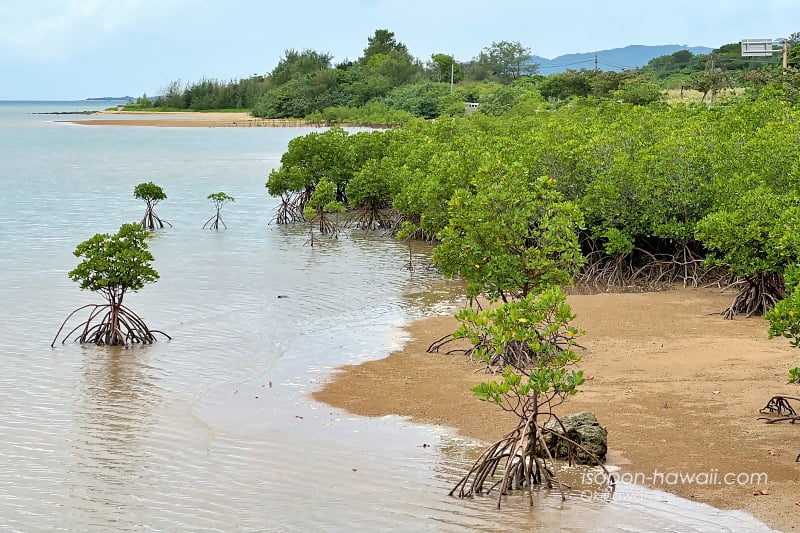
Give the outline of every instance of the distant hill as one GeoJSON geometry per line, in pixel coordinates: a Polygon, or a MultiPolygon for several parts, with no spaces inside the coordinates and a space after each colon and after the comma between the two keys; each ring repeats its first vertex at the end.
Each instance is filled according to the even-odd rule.
{"type": "Polygon", "coordinates": [[[131,102],[135,100],[135,98],[130,96],[126,96],[116,97],[106,96],[108,97],[98,97],[86,98],[86,101],[126,101],[131,102]]]}
{"type": "Polygon", "coordinates": [[[597,67],[604,71],[618,71],[645,66],[653,58],[671,54],[680,50],[687,50],[694,54],[708,54],[714,49],[700,46],[692,47],[684,45],[630,45],[625,47],[593,52],[566,54],[550,59],[534,55],[531,62],[539,64],[539,74],[546,75],[562,72],[568,70],[593,69],[595,65],[595,55],[597,58],[597,67]]]}

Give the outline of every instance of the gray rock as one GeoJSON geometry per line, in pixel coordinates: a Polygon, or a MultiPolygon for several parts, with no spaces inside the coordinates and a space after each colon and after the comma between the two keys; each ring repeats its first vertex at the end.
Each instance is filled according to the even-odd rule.
{"type": "MultiPolygon", "coordinates": [[[[595,415],[589,411],[567,415],[561,418],[561,425],[555,420],[549,421],[544,427],[559,434],[565,434],[567,438],[580,444],[604,463],[606,459],[607,447],[607,429],[600,425],[595,415]]],[[[594,465],[598,464],[596,460],[584,450],[571,445],[546,431],[544,439],[553,457],[567,459],[571,447],[573,451],[573,455],[581,464],[594,465]]]]}

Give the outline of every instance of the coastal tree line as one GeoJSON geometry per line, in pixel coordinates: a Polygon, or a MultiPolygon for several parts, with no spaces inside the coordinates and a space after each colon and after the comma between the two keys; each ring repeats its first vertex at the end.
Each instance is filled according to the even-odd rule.
{"type": "Polygon", "coordinates": [[[773,335],[797,336],[799,311],[792,268],[800,262],[800,221],[798,121],[800,114],[786,80],[777,79],[754,100],[754,87],[715,106],[697,103],[635,105],[588,97],[575,98],[569,106],[553,107],[537,92],[528,93],[502,115],[476,114],[433,121],[415,120],[393,130],[349,133],[336,127],[295,139],[266,183],[269,193],[282,198],[278,223],[301,222],[305,204],[321,179],[332,184],[336,200],[350,210],[342,221],[364,228],[389,228],[400,238],[429,239],[437,245],[432,258],[442,272],[469,281],[469,297],[514,302],[549,285],[575,282],[599,286],[658,288],[676,283],[686,286],[713,285],[737,289],[728,308],[719,310],[723,317],[766,315],[773,323],[773,335]]]}
{"type": "Polygon", "coordinates": [[[178,80],[172,82],[155,98],[143,97],[129,109],[145,107],[194,110],[225,109],[247,109],[257,116],[273,118],[300,118],[338,108],[353,110],[373,105],[372,114],[388,110],[401,111],[410,116],[438,117],[446,107],[451,84],[458,84],[464,80],[508,83],[523,76],[535,74],[537,66],[530,62],[530,50],[517,42],[500,41],[488,46],[469,62],[457,62],[451,54],[433,53],[427,61],[414,58],[403,43],[399,42],[391,31],[380,29],[367,39],[367,45],[359,58],[334,63],[332,54],[312,50],[286,50],[276,66],[271,72],[228,82],[208,78],[184,85],[178,80]]]}
{"type": "MultiPolygon", "coordinates": [[[[300,118],[329,123],[402,123],[414,117],[431,118],[464,113],[463,101],[479,103],[483,112],[497,114],[505,112],[527,93],[536,92],[554,105],[563,105],[573,98],[590,96],[643,104],[661,99],[664,89],[696,90],[712,100],[726,90],[750,84],[759,88],[781,79],[780,58],[741,58],[738,43],[726,44],[708,54],[694,54],[685,50],[653,59],[645,67],[620,72],[582,69],[541,76],[532,60],[531,50],[518,42],[500,41],[485,47],[469,60],[458,60],[447,53],[434,53],[427,59],[415,58],[390,30],[380,29],[368,38],[362,56],[334,64],[332,54],[309,49],[285,51],[273,71],[227,82],[208,78],[184,84],[177,80],[169,83],[156,98],[142,97],[128,109],[155,108],[181,110],[240,109],[267,118],[300,118]]],[[[798,76],[793,69],[800,67],[800,33],[790,36],[790,79],[782,78],[788,86],[798,87],[798,76]]]]}
{"type": "MultiPolygon", "coordinates": [[[[295,138],[267,182],[268,193],[282,198],[278,222],[302,221],[302,212],[321,178],[333,183],[336,200],[360,213],[355,225],[368,228],[391,226],[399,235],[439,241],[453,227],[455,214],[479,193],[484,182],[507,184],[505,196],[488,205],[471,209],[472,220],[462,222],[461,234],[490,217],[493,206],[504,205],[542,179],[556,197],[575,205],[581,221],[577,232],[583,264],[575,279],[594,284],[722,284],[736,277],[748,280],[748,292],[730,306],[733,314],[762,314],[784,296],[783,270],[797,258],[798,246],[793,224],[800,146],[795,141],[798,110],[779,96],[753,102],[747,93],[717,107],[695,104],[636,106],[582,98],[573,105],[551,110],[540,96],[531,95],[505,115],[476,114],[470,117],[431,121],[416,120],[393,130],[351,133],[337,127],[295,138]],[[740,221],[747,220],[753,235],[746,234],[740,221]],[[519,184],[508,176],[524,175],[519,184]]],[[[482,276],[499,268],[487,252],[486,266],[478,256],[452,274],[482,276]]]]}

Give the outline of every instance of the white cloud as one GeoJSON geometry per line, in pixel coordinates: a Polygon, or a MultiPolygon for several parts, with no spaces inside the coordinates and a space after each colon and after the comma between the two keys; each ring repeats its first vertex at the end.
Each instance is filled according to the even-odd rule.
{"type": "Polygon", "coordinates": [[[0,62],[44,62],[61,60],[78,53],[81,49],[94,46],[143,21],[149,16],[161,12],[174,10],[180,2],[162,2],[158,0],[3,0],[0,10],[0,62]]]}

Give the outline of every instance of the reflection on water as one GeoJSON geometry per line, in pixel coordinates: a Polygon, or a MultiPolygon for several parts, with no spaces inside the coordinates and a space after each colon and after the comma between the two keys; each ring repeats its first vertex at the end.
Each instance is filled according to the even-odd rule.
{"type": "Polygon", "coordinates": [[[131,349],[86,347],[83,372],[84,382],[75,410],[76,422],[76,434],[72,444],[76,461],[76,473],[84,482],[87,493],[91,493],[95,484],[103,489],[102,499],[118,506],[124,503],[107,492],[115,486],[122,488],[121,494],[125,494],[127,485],[138,477],[147,455],[142,445],[153,424],[151,416],[153,408],[160,400],[161,392],[155,384],[152,369],[146,363],[147,352],[138,347],[131,349]]]}

